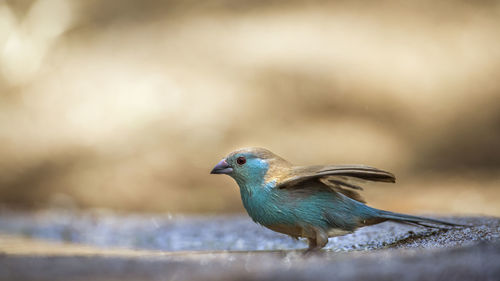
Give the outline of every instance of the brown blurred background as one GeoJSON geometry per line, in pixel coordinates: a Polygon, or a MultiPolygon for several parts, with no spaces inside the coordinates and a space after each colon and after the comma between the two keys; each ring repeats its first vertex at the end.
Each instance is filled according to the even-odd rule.
{"type": "Polygon", "coordinates": [[[179,0],[167,1],[105,0],[13,0],[0,2],[0,202],[4,208],[103,208],[121,211],[161,212],[243,212],[236,184],[228,177],[208,175],[213,165],[230,151],[243,146],[263,146],[297,164],[360,163],[392,171],[399,177],[396,185],[370,185],[365,188],[365,197],[374,207],[414,213],[500,214],[500,1],[325,1],[179,0]]]}

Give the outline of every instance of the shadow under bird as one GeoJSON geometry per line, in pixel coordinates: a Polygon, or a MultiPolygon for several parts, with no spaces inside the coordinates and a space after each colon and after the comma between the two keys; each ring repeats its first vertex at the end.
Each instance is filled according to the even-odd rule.
{"type": "Polygon", "coordinates": [[[337,165],[295,166],[286,160],[263,148],[244,148],[231,153],[213,168],[211,174],[226,174],[234,178],[239,186],[243,205],[252,219],[256,222],[274,231],[286,234],[296,238],[303,237],[308,239],[309,246],[308,251],[322,249],[328,242],[328,238],[348,234],[360,227],[376,224],[387,221],[431,227],[435,225],[460,226],[459,225],[443,221],[381,210],[367,206],[357,191],[362,189],[357,183],[361,181],[395,182],[394,174],[371,167],[360,165],[337,165]]]}

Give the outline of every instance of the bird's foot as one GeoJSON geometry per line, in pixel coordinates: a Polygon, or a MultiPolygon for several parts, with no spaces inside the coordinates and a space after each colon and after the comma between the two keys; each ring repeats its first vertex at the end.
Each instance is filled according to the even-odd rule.
{"type": "Polygon", "coordinates": [[[325,254],[323,253],[325,252],[321,251],[321,248],[317,247],[313,247],[315,248],[308,248],[304,251],[303,251],[302,255],[306,257],[313,256],[317,256],[325,254]]]}

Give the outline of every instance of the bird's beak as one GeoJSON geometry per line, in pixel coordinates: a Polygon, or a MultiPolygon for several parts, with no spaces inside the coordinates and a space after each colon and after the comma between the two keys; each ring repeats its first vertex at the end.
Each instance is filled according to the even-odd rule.
{"type": "Polygon", "coordinates": [[[233,170],[233,169],[226,161],[226,159],[223,159],[212,169],[211,174],[228,174],[232,172],[233,170]]]}

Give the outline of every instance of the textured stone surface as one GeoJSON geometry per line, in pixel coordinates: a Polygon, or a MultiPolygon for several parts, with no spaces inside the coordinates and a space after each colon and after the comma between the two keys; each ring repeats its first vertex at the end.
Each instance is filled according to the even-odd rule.
{"type": "Polygon", "coordinates": [[[107,213],[76,213],[44,212],[35,214],[4,212],[0,215],[0,275],[1,280],[167,280],[229,280],[233,279],[296,280],[310,279],[321,280],[450,280],[466,279],[497,280],[500,275],[500,220],[496,218],[479,217],[463,218],[440,218],[472,226],[463,228],[445,229],[428,229],[391,223],[386,223],[361,229],[353,234],[330,239],[327,249],[317,254],[305,256],[299,249],[306,247],[305,242],[296,241],[286,236],[274,233],[254,224],[247,216],[216,216],[198,217],[146,215],[118,215],[107,213]]]}

